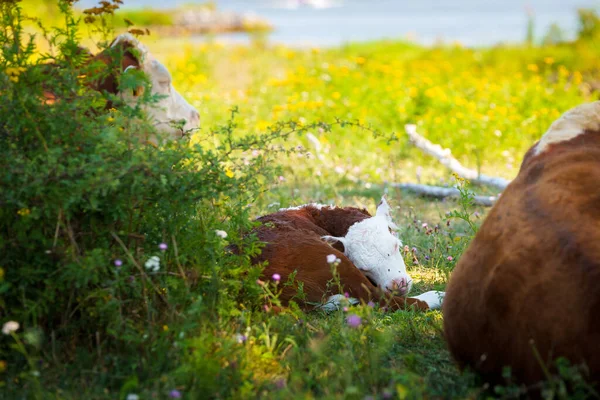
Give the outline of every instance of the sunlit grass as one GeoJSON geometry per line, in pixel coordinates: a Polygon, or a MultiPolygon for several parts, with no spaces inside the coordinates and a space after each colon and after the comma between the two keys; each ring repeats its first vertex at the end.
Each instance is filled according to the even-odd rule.
{"type": "Polygon", "coordinates": [[[381,183],[387,181],[415,181],[418,166],[421,179],[431,183],[447,183],[449,179],[446,171],[411,147],[404,135],[404,124],[417,123],[419,132],[434,142],[451,149],[455,157],[468,166],[488,174],[512,178],[518,169],[521,157],[559,115],[572,106],[591,99],[590,87],[584,83],[582,71],[574,70],[574,55],[564,48],[554,47],[539,49],[518,48],[473,50],[455,46],[436,48],[425,48],[403,43],[376,43],[369,45],[351,45],[331,50],[252,46],[224,46],[217,43],[181,44],[155,42],[150,38],[152,50],[160,54],[174,72],[174,81],[186,97],[201,110],[204,132],[227,117],[229,107],[240,106],[239,128],[248,132],[265,131],[276,121],[290,119],[306,122],[320,120],[332,122],[337,118],[358,121],[388,135],[396,132],[399,140],[388,143],[367,131],[335,128],[332,134],[313,133],[321,143],[320,152],[306,138],[296,138],[295,143],[305,145],[313,156],[308,159],[283,160],[288,181],[307,181],[335,184],[345,182],[357,185],[381,183]]]}

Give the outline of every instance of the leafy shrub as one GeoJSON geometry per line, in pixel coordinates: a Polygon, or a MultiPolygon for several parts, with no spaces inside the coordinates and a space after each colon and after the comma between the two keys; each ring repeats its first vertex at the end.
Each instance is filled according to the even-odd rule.
{"type": "MultiPolygon", "coordinates": [[[[214,320],[237,313],[239,293],[244,292],[245,306],[252,308],[259,291],[246,283],[254,282],[261,269],[250,266],[250,256],[260,249],[251,237],[241,237],[251,225],[249,206],[274,177],[273,158],[280,151],[270,143],[295,127],[283,124],[266,135],[235,136],[235,110],[230,121],[193,145],[187,140],[150,145],[145,138],[156,133],[137,107],[132,108],[87,87],[88,80],[99,79],[98,65],[88,65],[78,46],[78,21],[73,15],[70,0],[58,3],[68,24],[48,34],[50,50],[43,54],[23,31],[24,17],[18,3],[3,1],[0,35],[0,164],[0,188],[0,323],[18,320],[20,327],[11,340],[0,341],[0,359],[17,378],[9,383],[9,391],[20,387],[39,392],[39,370],[49,359],[59,364],[72,361],[90,367],[98,366],[128,376],[140,359],[147,360],[154,351],[170,351],[169,326],[178,325],[181,332],[198,328],[201,320],[214,320]],[[238,244],[243,250],[239,256],[225,250],[228,244],[238,244]],[[54,93],[56,101],[44,102],[44,91],[54,93]],[[105,110],[108,99],[116,108],[105,110]]],[[[146,83],[145,76],[120,81],[123,91],[146,83]]],[[[152,368],[163,369],[171,361],[165,357],[152,368]]],[[[141,102],[157,101],[148,94],[141,102]]]]}

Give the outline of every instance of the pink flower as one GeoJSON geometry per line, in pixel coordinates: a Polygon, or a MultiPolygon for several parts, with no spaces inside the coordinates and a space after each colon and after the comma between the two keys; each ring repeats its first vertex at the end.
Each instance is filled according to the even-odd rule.
{"type": "Polygon", "coordinates": [[[362,321],[361,317],[358,316],[354,314],[350,315],[346,318],[346,320],[347,324],[352,328],[357,328],[361,325],[362,321]]]}
{"type": "Polygon", "coordinates": [[[447,259],[448,261],[452,261],[453,259],[453,257],[452,256],[448,256],[447,259]]]}
{"type": "Polygon", "coordinates": [[[165,251],[168,247],[169,246],[165,243],[160,243],[159,246],[158,246],[161,251],[165,251]]]}
{"type": "Polygon", "coordinates": [[[283,176],[279,176],[279,178],[278,178],[280,182],[281,182],[285,181],[285,178],[283,176]]]}
{"type": "Polygon", "coordinates": [[[348,312],[349,308],[348,310],[348,307],[343,307],[343,311],[346,312],[348,312]]]}
{"type": "Polygon", "coordinates": [[[272,279],[276,282],[279,282],[281,278],[282,277],[278,274],[276,273],[272,275],[272,279]]]}
{"type": "Polygon", "coordinates": [[[123,263],[122,260],[118,259],[117,258],[114,262],[114,265],[118,267],[121,267],[123,263]]]}

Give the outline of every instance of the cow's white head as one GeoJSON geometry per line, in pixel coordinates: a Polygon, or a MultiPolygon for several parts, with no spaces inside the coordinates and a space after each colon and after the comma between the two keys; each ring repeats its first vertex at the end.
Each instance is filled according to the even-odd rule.
{"type": "Polygon", "coordinates": [[[391,219],[390,208],[386,200],[382,198],[375,216],[366,219],[351,226],[344,237],[325,236],[322,238],[330,242],[340,241],[344,246],[344,253],[366,277],[379,287],[387,291],[402,295],[407,295],[412,286],[412,280],[406,271],[406,267],[401,252],[402,244],[396,235],[391,232],[399,230],[391,219]]]}
{"type": "MultiPolygon", "coordinates": [[[[160,95],[161,99],[156,103],[143,105],[144,112],[153,120],[158,131],[167,133],[174,138],[181,137],[183,133],[199,127],[200,119],[198,111],[183,98],[174,88],[171,75],[167,68],[150,53],[145,46],[130,34],[126,33],[118,36],[109,47],[122,46],[133,49],[138,62],[137,65],[130,65],[123,69],[124,74],[133,69],[139,69],[143,71],[150,81],[152,94],[160,95]]],[[[135,106],[141,93],[137,91],[120,93],[121,97],[131,106],[135,106]]]]}

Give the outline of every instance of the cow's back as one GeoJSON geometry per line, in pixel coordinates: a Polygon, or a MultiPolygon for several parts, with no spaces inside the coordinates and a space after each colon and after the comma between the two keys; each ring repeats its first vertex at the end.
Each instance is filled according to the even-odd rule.
{"type": "Polygon", "coordinates": [[[492,210],[452,274],[443,306],[445,334],[450,351],[461,366],[469,366],[482,374],[490,383],[501,383],[503,366],[510,366],[514,378],[521,382],[531,384],[545,378],[540,360],[546,363],[563,355],[573,363],[586,362],[593,380],[600,380],[600,319],[596,317],[600,299],[600,156],[599,132],[588,132],[566,142],[554,144],[539,155],[529,152],[518,176],[508,187],[492,210]]]}

